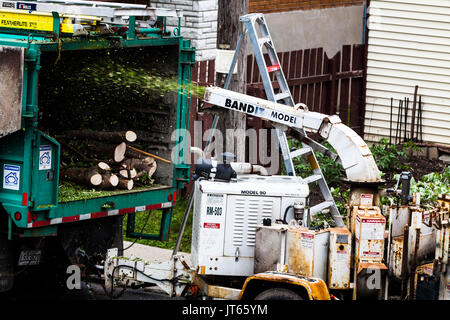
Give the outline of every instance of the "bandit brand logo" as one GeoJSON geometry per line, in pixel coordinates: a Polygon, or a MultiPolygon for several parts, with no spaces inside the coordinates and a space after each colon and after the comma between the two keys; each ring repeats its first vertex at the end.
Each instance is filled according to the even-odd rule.
{"type": "Polygon", "coordinates": [[[296,124],[296,117],[281,113],[282,112],[272,111],[271,116],[272,118],[287,122],[294,124],[296,124]]]}
{"type": "Polygon", "coordinates": [[[248,113],[254,113],[256,108],[252,105],[237,101],[238,100],[233,101],[233,100],[227,98],[225,102],[225,107],[248,113]]]}
{"type": "Polygon", "coordinates": [[[28,3],[18,2],[17,5],[17,9],[27,10],[32,11],[36,11],[36,4],[28,3]]]}

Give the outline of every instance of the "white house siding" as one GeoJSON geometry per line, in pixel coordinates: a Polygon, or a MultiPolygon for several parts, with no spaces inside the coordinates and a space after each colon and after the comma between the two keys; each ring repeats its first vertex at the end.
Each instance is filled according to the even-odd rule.
{"type": "MultiPolygon", "coordinates": [[[[369,29],[368,44],[367,81],[365,123],[365,140],[375,142],[384,137],[389,137],[390,125],[390,110],[391,98],[394,98],[393,121],[393,126],[395,130],[398,111],[398,100],[406,97],[410,99],[407,123],[410,124],[415,85],[419,85],[418,94],[422,96],[423,121],[423,141],[450,145],[450,0],[372,0],[370,4],[368,25],[369,29]]],[[[410,128],[408,124],[407,130],[409,134],[410,128]]]]}

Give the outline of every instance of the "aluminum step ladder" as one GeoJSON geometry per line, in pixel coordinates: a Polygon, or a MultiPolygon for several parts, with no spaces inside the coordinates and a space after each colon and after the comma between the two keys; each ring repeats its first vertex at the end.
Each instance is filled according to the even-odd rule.
{"type": "MultiPolygon", "coordinates": [[[[239,48],[243,37],[248,33],[253,49],[266,94],[268,100],[294,107],[295,104],[286,79],[282,69],[266,22],[263,14],[259,13],[252,13],[240,17],[241,27],[241,33],[239,37],[232,63],[225,84],[225,88],[228,87],[237,59],[239,48]],[[270,74],[274,74],[274,81],[276,81],[279,87],[279,92],[275,93],[270,74]],[[263,51],[265,47],[271,65],[267,65],[263,51]]],[[[310,212],[311,216],[325,209],[329,209],[334,220],[343,226],[342,218],[331,193],[315,155],[314,150],[321,150],[326,149],[307,137],[306,133],[302,130],[298,130],[301,136],[305,137],[305,141],[310,141],[310,145],[302,141],[302,149],[290,151],[285,132],[277,127],[276,130],[281,149],[286,171],[288,175],[295,176],[295,171],[293,163],[293,159],[300,156],[307,160],[313,171],[313,175],[304,179],[308,184],[317,182],[324,201],[310,208],[310,212]]]]}

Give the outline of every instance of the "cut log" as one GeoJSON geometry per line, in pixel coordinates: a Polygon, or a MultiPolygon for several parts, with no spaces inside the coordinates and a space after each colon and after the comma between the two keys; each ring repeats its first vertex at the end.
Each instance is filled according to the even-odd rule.
{"type": "Polygon", "coordinates": [[[135,169],[139,171],[147,170],[149,166],[155,163],[155,159],[151,157],[146,157],[142,159],[133,158],[129,159],[125,159],[125,160],[121,162],[121,164],[124,168],[131,169],[135,169]]]}
{"type": "Polygon", "coordinates": [[[134,185],[134,182],[131,178],[130,180],[126,179],[119,179],[119,183],[118,186],[120,189],[129,190],[133,189],[134,185]]]}
{"type": "Polygon", "coordinates": [[[157,164],[154,158],[150,157],[147,157],[143,159],[138,159],[134,158],[125,160],[121,163],[125,168],[130,169],[135,169],[138,171],[136,176],[135,177],[135,178],[139,178],[147,173],[149,177],[150,178],[156,170],[157,166],[157,164]]]}
{"type": "Polygon", "coordinates": [[[151,178],[155,172],[157,168],[157,164],[158,163],[154,162],[150,165],[148,165],[146,169],[138,172],[135,178],[137,178],[137,179],[147,174],[149,178],[151,178]]]}
{"type": "Polygon", "coordinates": [[[69,130],[65,132],[65,136],[72,137],[83,139],[95,140],[100,141],[105,141],[113,143],[120,143],[125,141],[129,142],[133,142],[137,140],[137,136],[135,132],[130,130],[126,131],[113,132],[109,132],[97,131],[87,129],[85,130],[69,130]]]}
{"type": "Polygon", "coordinates": [[[125,154],[127,150],[127,146],[126,143],[123,142],[117,146],[116,147],[114,153],[114,161],[116,162],[120,162],[124,160],[125,158],[125,154]]]}
{"type": "Polygon", "coordinates": [[[112,159],[116,162],[121,162],[125,157],[126,147],[126,143],[123,142],[118,145],[103,144],[99,145],[95,144],[88,144],[85,146],[87,150],[96,155],[100,159],[112,159]]]}
{"type": "Polygon", "coordinates": [[[111,167],[105,162],[100,162],[99,161],[98,166],[101,170],[102,172],[106,172],[111,171],[111,167]]]}
{"type": "Polygon", "coordinates": [[[138,172],[134,169],[123,169],[119,171],[119,175],[124,178],[127,179],[132,179],[136,177],[137,173],[138,172]]]}
{"type": "Polygon", "coordinates": [[[98,171],[96,167],[92,168],[70,168],[63,170],[62,175],[65,180],[71,181],[79,184],[91,186],[99,186],[102,182],[102,175],[98,171]]]}
{"type": "Polygon", "coordinates": [[[102,176],[102,182],[98,187],[101,189],[111,189],[115,187],[119,184],[119,179],[117,175],[110,173],[104,173],[102,176]]]}

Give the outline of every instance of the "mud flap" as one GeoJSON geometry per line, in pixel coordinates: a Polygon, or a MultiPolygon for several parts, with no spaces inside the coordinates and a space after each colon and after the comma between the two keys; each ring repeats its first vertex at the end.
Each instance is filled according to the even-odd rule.
{"type": "Polygon", "coordinates": [[[65,226],[61,226],[59,233],[61,243],[71,263],[85,267],[85,273],[96,273],[95,265],[101,265],[106,256],[107,249],[114,247],[119,249],[120,256],[123,250],[123,234],[122,230],[123,220],[123,216],[116,216],[79,222],[65,226]]]}
{"type": "Polygon", "coordinates": [[[13,252],[13,248],[11,242],[6,239],[0,239],[0,292],[5,292],[11,290],[13,286],[14,280],[14,273],[13,252]]]}

